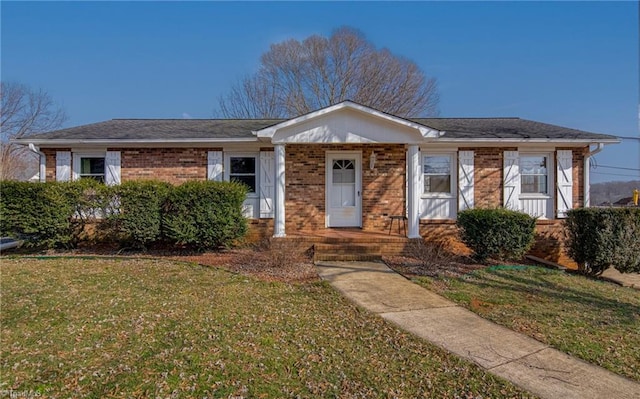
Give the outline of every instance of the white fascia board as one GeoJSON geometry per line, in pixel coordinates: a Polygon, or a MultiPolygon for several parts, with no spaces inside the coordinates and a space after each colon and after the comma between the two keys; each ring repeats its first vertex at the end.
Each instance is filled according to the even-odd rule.
{"type": "Polygon", "coordinates": [[[345,101],[292,119],[291,119],[261,130],[251,132],[259,138],[272,138],[275,133],[280,129],[296,125],[318,117],[330,113],[343,109],[351,109],[389,121],[398,124],[418,130],[424,138],[436,138],[442,136],[444,132],[395,116],[358,104],[349,101],[345,101]]]}
{"type": "Polygon", "coordinates": [[[423,137],[428,139],[431,138],[437,138],[441,137],[445,135],[445,131],[440,131],[426,126],[418,125],[419,127],[418,128],[420,132],[423,137]]]}
{"type": "Polygon", "coordinates": [[[581,146],[600,143],[605,144],[616,144],[621,142],[619,140],[611,139],[529,139],[507,139],[493,138],[489,139],[473,138],[449,139],[443,138],[434,142],[443,144],[450,143],[458,145],[467,144],[471,144],[481,146],[494,146],[499,147],[506,146],[535,144],[548,144],[570,146],[581,146]]]}
{"type": "Polygon", "coordinates": [[[70,139],[35,139],[24,138],[11,141],[20,145],[27,145],[32,144],[36,145],[53,147],[54,146],[93,145],[122,146],[133,146],[137,145],[141,146],[156,145],[162,144],[165,145],[201,145],[210,144],[259,142],[256,138],[209,138],[187,139],[82,139],[78,140],[70,139]]]}

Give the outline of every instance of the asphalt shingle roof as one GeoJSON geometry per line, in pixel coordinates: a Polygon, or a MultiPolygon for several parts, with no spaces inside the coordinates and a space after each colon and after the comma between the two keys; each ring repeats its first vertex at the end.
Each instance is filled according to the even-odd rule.
{"type": "Polygon", "coordinates": [[[96,139],[121,139],[125,140],[146,139],[183,139],[226,138],[230,139],[256,137],[252,134],[252,130],[258,130],[282,121],[280,120],[245,120],[223,119],[114,119],[108,121],[73,127],[36,135],[29,136],[30,138],[45,139],[85,140],[96,139]]]}
{"type": "Polygon", "coordinates": [[[443,138],[450,138],[463,139],[467,138],[502,139],[586,139],[600,139],[609,140],[617,138],[610,135],[593,133],[519,118],[420,118],[411,120],[417,123],[423,124],[432,128],[447,132],[443,138]]]}
{"type": "MultiPolygon", "coordinates": [[[[108,121],[73,127],[31,136],[27,139],[48,140],[89,140],[96,139],[121,140],[222,139],[254,138],[253,132],[284,121],[283,119],[114,119],[108,121]]],[[[454,139],[522,139],[593,140],[616,140],[615,136],[587,132],[519,118],[412,118],[411,121],[445,132],[441,140],[454,139]]]]}

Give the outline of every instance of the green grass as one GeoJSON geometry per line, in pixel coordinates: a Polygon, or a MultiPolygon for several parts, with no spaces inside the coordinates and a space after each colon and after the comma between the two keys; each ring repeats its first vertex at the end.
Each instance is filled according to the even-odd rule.
{"type": "Polygon", "coordinates": [[[59,259],[2,259],[0,269],[2,286],[0,391],[35,392],[47,397],[178,397],[182,398],[225,397],[277,398],[288,397],[496,397],[531,397],[528,393],[395,327],[349,303],[325,283],[291,284],[265,282],[215,269],[190,264],[156,260],[59,259]]]}
{"type": "Polygon", "coordinates": [[[640,382],[640,291],[622,287],[609,283],[538,267],[492,267],[459,278],[449,279],[419,278],[419,283],[474,311],[483,317],[533,337],[556,348],[640,382]]]}

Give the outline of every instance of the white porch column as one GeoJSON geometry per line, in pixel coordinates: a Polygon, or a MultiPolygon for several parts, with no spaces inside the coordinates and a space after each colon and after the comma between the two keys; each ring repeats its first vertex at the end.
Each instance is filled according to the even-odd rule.
{"type": "Polygon", "coordinates": [[[274,222],[274,237],[286,237],[285,230],[285,144],[276,144],[274,149],[275,177],[274,181],[275,183],[275,191],[274,222]]]}
{"type": "Polygon", "coordinates": [[[420,155],[419,145],[409,145],[408,149],[407,160],[408,198],[407,211],[408,209],[408,238],[421,238],[419,228],[419,223],[420,217],[419,213],[420,195],[420,180],[421,176],[420,155]]]}

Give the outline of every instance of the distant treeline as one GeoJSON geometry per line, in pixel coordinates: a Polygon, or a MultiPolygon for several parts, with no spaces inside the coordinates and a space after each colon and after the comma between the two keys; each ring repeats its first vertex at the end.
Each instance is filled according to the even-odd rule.
{"type": "Polygon", "coordinates": [[[633,194],[633,190],[636,189],[640,190],[640,180],[635,180],[633,181],[615,181],[591,184],[591,205],[593,206],[613,204],[624,198],[630,198],[633,194]]]}

